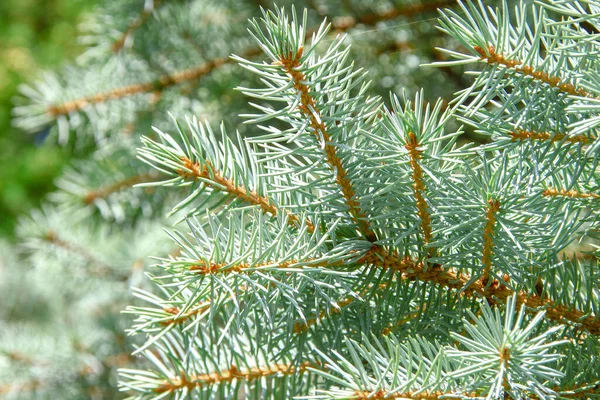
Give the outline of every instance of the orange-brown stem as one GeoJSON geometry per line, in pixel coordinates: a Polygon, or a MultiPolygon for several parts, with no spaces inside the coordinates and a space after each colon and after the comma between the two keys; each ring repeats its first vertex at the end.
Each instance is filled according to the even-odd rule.
{"type": "Polygon", "coordinates": [[[492,258],[494,245],[493,241],[495,224],[496,224],[497,214],[500,208],[500,202],[491,198],[488,202],[486,217],[487,222],[484,228],[483,237],[482,264],[484,268],[482,276],[482,280],[485,284],[489,278],[490,271],[492,266],[492,258]]]}
{"type": "MultiPolygon", "coordinates": [[[[422,151],[418,149],[419,145],[416,135],[412,132],[409,131],[406,145],[405,146],[409,153],[411,167],[412,171],[414,195],[416,200],[417,212],[421,221],[421,226],[423,233],[423,241],[426,246],[430,242],[432,234],[431,221],[427,203],[424,198],[423,195],[426,189],[423,178],[423,171],[420,163],[422,151]]],[[[433,255],[433,249],[430,249],[430,255],[433,255]]]]}
{"type": "Polygon", "coordinates": [[[535,69],[535,66],[525,65],[520,61],[515,59],[507,59],[502,53],[497,53],[494,46],[490,46],[485,50],[478,46],[474,46],[474,50],[480,55],[482,60],[486,60],[490,64],[496,64],[501,65],[507,68],[511,68],[520,73],[557,89],[562,92],[574,95],[593,98],[594,96],[589,92],[570,83],[562,82],[561,78],[556,76],[550,76],[546,71],[539,71],[535,69]]]}
{"type": "MultiPolygon", "coordinates": [[[[407,280],[415,280],[433,283],[443,288],[461,290],[461,295],[469,298],[476,297],[484,298],[491,304],[499,304],[506,303],[509,297],[515,294],[513,290],[508,288],[503,281],[495,279],[490,282],[485,282],[481,279],[471,282],[471,277],[466,274],[457,274],[451,270],[446,270],[439,266],[427,266],[422,262],[417,262],[407,257],[399,257],[395,254],[391,254],[381,247],[373,246],[373,250],[366,254],[359,262],[378,267],[384,270],[391,270],[400,275],[400,279],[407,280]]],[[[516,303],[518,307],[525,305],[528,313],[536,313],[541,309],[546,310],[546,318],[562,323],[570,323],[579,324],[581,328],[595,335],[600,334],[600,318],[592,314],[586,313],[568,306],[558,304],[551,300],[542,298],[538,295],[519,291],[516,295],[516,303]]],[[[351,305],[352,301],[344,302],[344,306],[351,305]]]]}
{"type": "Polygon", "coordinates": [[[432,11],[436,11],[438,8],[456,5],[456,1],[452,0],[439,0],[435,1],[429,1],[419,4],[408,5],[401,7],[393,8],[385,12],[368,14],[356,17],[346,17],[334,18],[332,25],[335,29],[344,31],[352,28],[358,24],[371,25],[369,26],[375,25],[380,22],[391,20],[400,17],[411,17],[417,14],[432,11]]]}
{"type": "Polygon", "coordinates": [[[538,132],[529,130],[519,129],[515,130],[517,131],[511,131],[509,134],[513,142],[515,141],[534,140],[545,141],[560,142],[564,140],[565,142],[574,144],[578,143],[585,144],[589,144],[591,140],[590,138],[584,135],[568,136],[563,133],[556,133],[552,134],[547,132],[538,132]]]}
{"type": "Polygon", "coordinates": [[[182,370],[180,377],[167,380],[160,386],[153,391],[156,393],[171,392],[185,388],[190,390],[203,387],[209,385],[227,382],[231,382],[235,380],[251,381],[261,379],[261,378],[304,373],[308,367],[314,367],[314,363],[306,362],[296,366],[289,364],[275,364],[267,366],[250,368],[242,371],[233,365],[228,369],[206,374],[195,375],[187,377],[182,370]]]}
{"type": "Polygon", "coordinates": [[[69,242],[59,237],[55,231],[49,230],[43,239],[56,246],[74,254],[76,254],[85,260],[89,265],[94,266],[88,271],[100,276],[113,276],[122,281],[129,279],[129,275],[127,274],[120,273],[98,259],[86,249],[75,244],[69,242]]]}
{"type": "MultiPolygon", "coordinates": [[[[179,84],[186,81],[197,79],[211,72],[215,69],[225,64],[233,63],[232,58],[217,58],[208,61],[196,67],[171,74],[163,75],[155,80],[116,88],[111,90],[84,97],[56,105],[48,106],[47,112],[54,117],[71,113],[80,110],[89,105],[96,104],[127,97],[143,93],[154,93],[159,92],[171,86],[179,84]]],[[[253,49],[243,54],[246,57],[252,57],[260,53],[260,49],[253,49]]]]}
{"type": "Polygon", "coordinates": [[[302,56],[302,46],[296,54],[289,54],[281,56],[279,63],[287,74],[290,75],[294,87],[300,96],[300,103],[298,107],[300,111],[309,121],[313,132],[316,138],[323,145],[326,160],[335,174],[336,181],[340,188],[343,196],[351,214],[355,222],[366,239],[370,241],[376,241],[376,235],[372,230],[364,212],[361,210],[359,198],[354,189],[347,175],[347,172],[341,160],[337,154],[337,149],[331,142],[331,138],[321,117],[320,109],[305,82],[305,77],[303,73],[297,69],[300,65],[300,59],[302,56]]]}
{"type": "Polygon", "coordinates": [[[115,183],[111,185],[87,192],[83,198],[84,203],[89,204],[93,203],[97,199],[101,198],[105,198],[112,194],[133,186],[137,184],[142,183],[150,182],[158,178],[158,174],[154,172],[149,173],[141,174],[129,177],[115,183]]]}
{"type": "MultiPolygon", "coordinates": [[[[254,191],[249,190],[242,185],[235,185],[233,181],[224,177],[207,162],[202,167],[199,162],[195,163],[190,159],[183,157],[182,160],[186,169],[179,170],[178,174],[186,179],[192,179],[197,180],[202,178],[214,183],[217,185],[211,186],[214,190],[222,190],[235,197],[247,203],[259,206],[265,212],[274,216],[278,213],[278,209],[271,201],[268,197],[261,196],[254,191]]],[[[300,223],[299,217],[287,210],[286,211],[289,225],[298,226],[300,223]]],[[[310,233],[314,232],[314,226],[311,221],[307,219],[306,221],[308,232],[310,233]]],[[[205,181],[204,184],[211,185],[205,181]]]]}
{"type": "MultiPolygon", "coordinates": [[[[54,117],[80,110],[89,105],[101,103],[143,93],[159,92],[169,87],[183,82],[197,79],[210,73],[217,68],[226,64],[232,63],[234,59],[221,57],[206,62],[196,67],[160,77],[154,81],[140,83],[126,86],[84,97],[63,103],[49,106],[46,111],[54,117]]],[[[370,14],[357,20],[353,18],[341,18],[333,22],[333,27],[339,31],[346,31],[356,26],[359,22],[368,25],[373,25],[380,21],[389,20],[401,16],[410,16],[422,12],[433,10],[439,7],[452,5],[453,0],[441,0],[433,3],[408,7],[401,9],[395,9],[379,14],[370,14]]],[[[252,48],[243,53],[243,58],[251,58],[263,52],[258,48],[252,48]]],[[[113,45],[113,50],[117,51],[121,49],[129,32],[125,32],[123,36],[113,45]]],[[[310,37],[315,30],[307,30],[307,37],[310,37]]]]}
{"type": "Polygon", "coordinates": [[[126,29],[114,43],[111,47],[112,53],[118,53],[123,47],[127,38],[131,35],[145,23],[152,15],[156,8],[160,6],[162,1],[160,0],[154,0],[153,8],[149,9],[145,9],[141,12],[139,16],[132,21],[126,29]]]}
{"type": "MultiPolygon", "coordinates": [[[[401,399],[424,400],[436,400],[443,396],[450,396],[448,395],[456,396],[456,392],[445,392],[439,391],[431,392],[427,391],[416,393],[416,391],[412,391],[395,393],[391,393],[385,390],[380,390],[376,392],[368,391],[356,391],[350,399],[355,400],[366,400],[401,399]]],[[[460,398],[471,397],[479,397],[474,393],[469,394],[461,394],[460,398]]]]}
{"type": "Polygon", "coordinates": [[[181,310],[177,307],[172,307],[164,308],[164,311],[174,316],[174,317],[168,320],[162,321],[158,324],[165,326],[176,324],[182,324],[190,319],[196,315],[200,314],[204,312],[210,308],[210,302],[204,302],[195,308],[185,313],[178,315],[181,310]]]}
{"type": "Polygon", "coordinates": [[[562,189],[550,188],[542,192],[542,195],[546,197],[566,197],[584,199],[596,199],[600,198],[600,195],[596,193],[590,193],[578,192],[572,189],[568,191],[562,189]]]}
{"type": "MultiPolygon", "coordinates": [[[[281,262],[276,261],[270,262],[264,262],[253,265],[249,263],[239,263],[227,267],[227,263],[218,263],[210,262],[208,265],[206,262],[202,261],[189,267],[189,270],[204,275],[224,274],[233,273],[243,273],[252,271],[258,268],[269,266],[275,266],[278,268],[288,268],[299,263],[301,261],[295,260],[289,260],[281,262]]],[[[324,261],[315,262],[317,259],[307,259],[301,262],[309,263],[310,268],[322,267],[331,268],[343,266],[343,261],[330,262],[324,261]]]]}

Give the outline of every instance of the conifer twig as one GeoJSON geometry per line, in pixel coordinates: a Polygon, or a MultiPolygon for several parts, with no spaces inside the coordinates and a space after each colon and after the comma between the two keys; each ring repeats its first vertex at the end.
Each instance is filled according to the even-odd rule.
{"type": "Polygon", "coordinates": [[[439,8],[457,4],[455,0],[434,0],[432,1],[427,1],[420,4],[413,4],[400,7],[394,7],[387,11],[379,13],[372,13],[354,17],[349,17],[333,18],[333,28],[335,29],[344,31],[350,29],[358,24],[362,24],[371,26],[378,23],[394,19],[400,17],[411,17],[417,14],[436,10],[439,8]]]}
{"type": "MultiPolygon", "coordinates": [[[[197,79],[208,74],[222,66],[234,62],[231,58],[222,57],[209,60],[195,67],[159,77],[155,80],[121,87],[58,104],[48,106],[46,110],[52,117],[56,117],[80,110],[89,105],[102,103],[148,92],[159,92],[169,87],[183,82],[197,79]]],[[[440,0],[433,3],[413,6],[405,9],[395,9],[379,14],[375,13],[358,19],[350,18],[335,19],[332,24],[337,31],[346,31],[353,28],[359,23],[367,25],[373,25],[380,21],[386,21],[401,16],[411,16],[421,12],[434,10],[440,7],[452,4],[456,1],[446,0],[440,0]]],[[[241,57],[250,58],[262,53],[261,48],[252,48],[242,53],[241,57]]],[[[314,30],[307,30],[307,38],[311,35],[314,30]]]]}
{"type": "Polygon", "coordinates": [[[119,280],[124,281],[130,277],[125,274],[120,274],[103,262],[99,260],[86,249],[64,240],[60,237],[58,235],[55,231],[49,230],[42,239],[56,246],[79,256],[83,258],[88,263],[95,267],[95,268],[90,269],[91,272],[102,276],[109,275],[116,276],[119,280]]]}
{"type": "MultiPolygon", "coordinates": [[[[416,262],[408,257],[400,258],[377,246],[361,258],[360,262],[378,267],[384,270],[391,270],[399,274],[402,280],[418,280],[424,282],[430,282],[449,289],[460,290],[462,296],[471,298],[477,296],[484,298],[491,304],[505,303],[515,292],[503,283],[495,279],[490,282],[485,282],[481,279],[471,282],[471,277],[465,274],[458,275],[450,270],[445,270],[440,266],[425,268],[424,262],[416,262]]],[[[595,335],[600,334],[600,317],[592,315],[587,315],[582,311],[564,305],[556,304],[553,300],[545,299],[538,295],[518,291],[516,301],[516,306],[526,305],[528,313],[536,313],[541,309],[546,309],[546,318],[562,323],[571,323],[580,324],[582,328],[595,335]]],[[[296,329],[296,331],[303,331],[318,321],[311,319],[311,324],[302,329],[296,329]]],[[[342,300],[343,307],[352,304],[354,300],[350,301],[342,300]]],[[[339,312],[323,314],[322,318],[339,312]]]]}
{"type": "Polygon", "coordinates": [[[93,203],[96,199],[105,198],[112,194],[131,187],[137,184],[151,182],[160,176],[154,171],[148,173],[140,174],[129,177],[110,185],[93,190],[88,191],[83,198],[84,203],[89,204],[93,203]]]}
{"type": "Polygon", "coordinates": [[[297,54],[280,55],[279,63],[287,74],[291,77],[293,86],[300,96],[300,103],[298,106],[299,111],[310,121],[310,125],[316,138],[322,144],[326,160],[330,167],[335,173],[336,181],[340,188],[343,196],[351,214],[365,238],[372,242],[376,241],[376,234],[371,230],[370,224],[360,206],[360,201],[347,175],[347,171],[337,153],[337,149],[331,142],[331,138],[321,117],[320,107],[316,102],[305,82],[305,77],[303,73],[296,68],[300,65],[300,61],[303,51],[303,47],[300,47],[297,54]]]}
{"type": "Polygon", "coordinates": [[[481,56],[480,59],[487,61],[488,64],[497,64],[516,71],[535,80],[542,82],[552,87],[556,88],[560,91],[572,95],[593,98],[596,96],[582,88],[578,88],[574,84],[563,82],[559,76],[550,76],[547,72],[536,70],[536,66],[524,65],[522,61],[515,59],[507,59],[502,53],[497,53],[494,46],[490,46],[485,50],[479,46],[474,46],[473,49],[481,56]]]}
{"type": "Polygon", "coordinates": [[[238,380],[250,381],[272,376],[283,375],[288,375],[306,372],[307,368],[311,367],[315,364],[309,362],[305,362],[296,367],[291,364],[274,364],[266,366],[249,368],[242,371],[233,365],[228,369],[205,374],[195,375],[189,377],[182,371],[180,377],[173,379],[166,380],[163,384],[153,391],[157,393],[171,392],[186,388],[190,390],[196,388],[200,388],[209,385],[238,380]]]}
{"type": "Polygon", "coordinates": [[[513,141],[535,140],[544,141],[560,142],[564,140],[566,142],[574,144],[578,143],[585,144],[589,144],[592,139],[584,135],[568,136],[563,133],[556,133],[552,134],[548,132],[539,132],[528,130],[518,129],[510,132],[509,135],[513,141]]]}
{"type": "MultiPolygon", "coordinates": [[[[409,153],[410,161],[410,165],[413,172],[412,174],[413,182],[413,191],[416,201],[418,213],[421,223],[421,228],[423,232],[423,242],[426,246],[430,241],[432,236],[431,221],[427,203],[424,198],[423,195],[426,189],[423,178],[423,171],[420,164],[421,154],[422,151],[418,149],[419,145],[416,135],[412,132],[409,132],[407,142],[405,146],[409,153]]],[[[434,248],[430,248],[429,251],[430,255],[433,255],[434,248]]]]}
{"type": "MultiPolygon", "coordinates": [[[[178,170],[178,174],[185,179],[191,179],[195,180],[202,179],[205,184],[209,185],[215,190],[221,190],[226,192],[234,197],[250,204],[259,206],[264,212],[275,216],[279,210],[268,197],[262,196],[255,192],[248,189],[242,185],[235,185],[232,180],[222,176],[220,172],[214,169],[207,159],[202,167],[199,162],[194,163],[190,158],[182,157],[181,160],[184,164],[185,169],[178,170]],[[208,182],[215,182],[212,185],[208,182]]],[[[286,210],[289,225],[297,226],[300,224],[299,217],[288,210],[286,210]]],[[[314,232],[314,226],[310,220],[306,219],[307,228],[309,233],[314,232]]]]}
{"type": "MultiPolygon", "coordinates": [[[[348,400],[372,400],[395,399],[427,400],[437,400],[446,396],[457,396],[457,393],[453,392],[434,391],[436,392],[425,391],[419,392],[415,391],[390,393],[390,391],[382,390],[376,392],[365,390],[367,391],[355,391],[352,397],[347,397],[348,400]]],[[[474,393],[466,394],[461,392],[460,398],[470,398],[481,397],[474,393]]]]}
{"type": "Polygon", "coordinates": [[[493,241],[494,237],[494,230],[497,218],[496,214],[500,208],[500,202],[491,198],[488,202],[486,217],[486,224],[484,230],[482,258],[482,264],[484,268],[481,280],[486,283],[489,278],[490,271],[492,266],[492,259],[494,243],[493,241]]]}
{"type": "Polygon", "coordinates": [[[134,19],[116,41],[115,41],[111,47],[112,53],[118,53],[123,47],[128,37],[129,37],[147,21],[152,15],[156,9],[156,8],[160,6],[163,0],[154,0],[152,7],[147,9],[142,10],[138,17],[134,19]]]}
{"type": "Polygon", "coordinates": [[[566,191],[565,189],[549,188],[542,192],[542,195],[546,197],[565,197],[583,199],[599,199],[600,195],[596,193],[591,193],[579,192],[573,189],[566,191]]]}

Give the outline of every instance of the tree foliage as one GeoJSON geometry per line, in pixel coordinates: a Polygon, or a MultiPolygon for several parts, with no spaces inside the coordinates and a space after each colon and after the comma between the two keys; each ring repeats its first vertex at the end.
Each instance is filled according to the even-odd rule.
{"type": "MultiPolygon", "coordinates": [[[[597,63],[599,11],[594,2],[549,0],[492,6],[471,0],[440,11],[438,24],[447,37],[442,51],[449,56],[424,67],[425,75],[456,74],[457,64],[471,80],[456,79],[459,89],[452,101],[427,101],[423,90],[381,96],[386,89],[368,80],[388,76],[395,66],[375,63],[368,56],[378,46],[359,39],[373,25],[383,37],[416,25],[376,23],[430,11],[431,3],[386,4],[342,2],[354,16],[314,23],[335,9],[334,2],[307,4],[311,11],[286,4],[256,11],[224,2],[154,3],[127,26],[107,12],[91,23],[90,49],[69,75],[55,75],[25,92],[30,99],[16,110],[18,126],[32,131],[56,120],[58,139],[77,148],[96,147],[95,158],[77,166],[63,178],[53,205],[22,224],[22,233],[37,269],[53,267],[59,276],[69,259],[78,258],[87,277],[95,273],[107,288],[89,293],[84,284],[63,289],[76,307],[84,296],[95,303],[103,292],[108,308],[129,302],[125,319],[107,312],[115,326],[95,333],[118,335],[124,322],[134,350],[119,366],[119,389],[136,399],[181,398],[267,398],[372,399],[505,398],[524,399],[594,398],[600,396],[598,253],[599,204],[597,63]],[[131,157],[131,129],[138,133],[148,121],[155,127],[142,138],[136,159],[131,157]],[[157,260],[142,278],[128,272],[127,265],[143,266],[149,253],[157,260]],[[170,51],[200,42],[205,46],[185,54],[170,51]],[[120,27],[121,34],[109,41],[109,21],[120,27]],[[248,15],[252,44],[239,27],[248,15]],[[234,55],[229,58],[212,54],[221,46],[234,55]],[[70,215],[83,221],[68,227],[62,222],[70,215]],[[202,76],[201,88],[184,88],[202,76]],[[108,78],[128,70],[122,82],[108,78]],[[210,17],[215,26],[195,23],[210,17]],[[211,118],[180,117],[186,112],[211,118]],[[165,226],[169,239],[155,232],[165,226]],[[126,298],[129,286],[137,300],[126,298]],[[464,137],[484,137],[475,143],[464,137]],[[238,87],[232,95],[225,86],[238,87]]],[[[99,374],[83,374],[73,361],[62,377],[37,377],[5,387],[6,394],[56,393],[66,381],[98,379],[99,374]]],[[[107,353],[91,351],[108,372],[107,353]]],[[[103,342],[83,333],[90,347],[103,342]]],[[[95,326],[82,318],[81,330],[95,326]]]]}

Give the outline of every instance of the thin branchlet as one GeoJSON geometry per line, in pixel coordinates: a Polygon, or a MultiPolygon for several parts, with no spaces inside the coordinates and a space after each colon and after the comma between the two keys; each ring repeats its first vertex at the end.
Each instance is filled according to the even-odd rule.
{"type": "Polygon", "coordinates": [[[507,59],[502,53],[497,53],[494,46],[488,46],[485,50],[479,46],[474,46],[474,50],[481,56],[481,60],[485,60],[489,64],[498,64],[510,69],[513,69],[517,72],[530,77],[537,81],[542,82],[552,87],[556,88],[560,91],[572,95],[593,98],[596,96],[582,88],[580,88],[571,83],[563,82],[561,78],[557,76],[550,76],[547,72],[536,70],[536,66],[524,65],[522,61],[515,59],[507,59]]]}
{"type": "MultiPolygon", "coordinates": [[[[401,280],[415,280],[433,283],[441,287],[461,291],[461,296],[470,298],[475,297],[483,298],[491,304],[504,304],[516,292],[506,286],[505,282],[495,279],[484,282],[481,278],[472,282],[468,274],[457,274],[453,271],[444,269],[440,265],[426,267],[424,262],[417,262],[408,257],[399,257],[375,246],[373,250],[359,260],[368,265],[372,265],[385,270],[391,270],[398,274],[401,280]]],[[[516,303],[518,307],[525,304],[527,313],[535,314],[541,309],[546,310],[546,318],[564,324],[575,324],[592,334],[600,334],[600,318],[590,313],[584,312],[573,307],[559,304],[549,299],[545,299],[538,295],[528,293],[523,291],[516,294],[516,303]]],[[[343,302],[346,307],[355,301],[343,302]]],[[[321,318],[332,314],[323,314],[321,318]]],[[[338,309],[334,314],[340,313],[338,309]]]]}
{"type": "Polygon", "coordinates": [[[335,18],[332,24],[334,29],[345,31],[352,28],[358,24],[362,24],[371,26],[378,23],[394,19],[400,17],[412,17],[414,15],[437,10],[438,8],[456,5],[455,0],[435,0],[422,3],[423,4],[411,4],[400,7],[394,7],[386,11],[378,13],[372,13],[361,15],[354,17],[349,16],[345,17],[335,18]]]}
{"type": "Polygon", "coordinates": [[[111,267],[99,259],[87,249],[79,245],[70,242],[60,237],[58,233],[53,230],[48,230],[43,237],[44,240],[59,248],[81,257],[88,265],[88,271],[93,274],[104,277],[110,277],[115,278],[121,281],[125,281],[129,279],[129,274],[120,272],[111,267]]]}
{"type": "Polygon", "coordinates": [[[111,51],[114,53],[117,53],[122,50],[125,44],[126,40],[134,34],[145,22],[149,20],[157,8],[164,4],[162,0],[154,0],[151,8],[147,8],[143,9],[141,13],[131,22],[117,40],[114,41],[111,47],[111,51]]]}
{"type": "Polygon", "coordinates": [[[346,204],[353,219],[366,239],[372,242],[377,240],[375,233],[371,229],[370,224],[364,212],[360,207],[360,200],[350,180],[346,169],[337,153],[337,148],[332,142],[331,138],[322,119],[320,108],[305,82],[305,75],[299,70],[303,49],[301,46],[296,54],[290,54],[280,55],[279,63],[287,74],[291,77],[293,86],[300,96],[300,103],[297,107],[303,115],[308,119],[313,132],[317,140],[322,144],[326,160],[332,170],[335,174],[336,181],[340,188],[346,204]]]}
{"type": "Polygon", "coordinates": [[[492,264],[492,260],[494,244],[495,227],[497,218],[497,213],[500,209],[500,201],[495,199],[490,199],[486,208],[486,224],[484,228],[483,237],[482,264],[484,268],[481,278],[483,282],[488,282],[492,264]]]}
{"type": "MultiPolygon", "coordinates": [[[[423,241],[426,246],[430,241],[432,236],[431,221],[427,203],[423,195],[426,189],[423,177],[423,171],[420,163],[422,150],[419,150],[419,144],[416,136],[413,132],[409,132],[405,148],[408,150],[410,158],[410,164],[412,171],[413,185],[413,189],[419,217],[421,221],[421,226],[423,233],[423,241]]],[[[429,248],[429,254],[433,256],[434,248],[429,248]]]]}
{"type": "MultiPolygon", "coordinates": [[[[259,206],[264,212],[275,216],[279,210],[268,197],[260,195],[254,191],[248,189],[242,185],[236,185],[232,180],[222,176],[222,174],[211,166],[207,160],[202,167],[199,162],[194,162],[186,157],[181,157],[185,169],[178,170],[179,175],[188,180],[193,179],[193,180],[204,179],[204,184],[211,186],[213,190],[223,191],[236,198],[247,203],[259,206]],[[215,182],[212,186],[210,182],[215,182]]],[[[299,226],[300,222],[299,217],[288,210],[285,210],[287,217],[288,223],[293,226],[299,226]]],[[[310,220],[306,219],[307,229],[309,233],[314,232],[314,226],[310,220]]]]}
{"type": "Polygon", "coordinates": [[[596,193],[579,192],[573,189],[569,190],[553,188],[550,188],[543,191],[542,195],[546,197],[565,197],[577,199],[599,199],[600,195],[596,193]]]}
{"type": "MultiPolygon", "coordinates": [[[[163,75],[155,80],[120,87],[58,104],[49,105],[46,109],[47,113],[53,117],[69,114],[80,110],[90,105],[98,104],[113,100],[117,100],[139,94],[148,93],[158,93],[170,87],[184,82],[198,79],[209,74],[221,66],[232,63],[233,59],[225,57],[219,57],[205,62],[197,66],[170,74],[163,75]]],[[[448,6],[455,2],[448,0],[441,0],[430,4],[417,5],[404,8],[394,9],[381,13],[368,14],[358,19],[347,17],[334,20],[333,27],[338,31],[346,31],[353,28],[358,24],[374,25],[381,21],[385,21],[402,16],[412,16],[422,12],[431,11],[443,6],[448,6]]],[[[132,26],[133,30],[127,30],[113,45],[113,51],[118,52],[123,46],[128,35],[129,36],[152,16],[150,11],[141,23],[133,21],[132,26]]],[[[243,58],[251,58],[262,53],[261,48],[251,48],[241,54],[243,58]]],[[[307,37],[311,36],[315,30],[307,30],[307,37]]]]}
{"type": "Polygon", "coordinates": [[[83,202],[86,204],[91,204],[96,200],[101,198],[103,199],[113,194],[132,187],[137,184],[153,182],[160,176],[155,172],[150,172],[132,176],[119,181],[107,186],[88,191],[83,197],[83,202]]]}
{"type": "MultiPolygon", "coordinates": [[[[155,80],[119,87],[108,91],[100,92],[90,96],[83,97],[70,101],[61,104],[48,106],[46,111],[53,117],[56,117],[78,111],[90,105],[102,103],[144,93],[156,93],[172,86],[187,81],[197,79],[208,74],[222,65],[231,63],[233,59],[227,58],[215,58],[195,67],[171,74],[166,74],[161,76],[155,80]]],[[[259,53],[258,49],[254,49],[245,54],[246,57],[251,57],[259,53]]]]}
{"type": "MultiPolygon", "coordinates": [[[[352,397],[348,397],[348,399],[357,400],[369,400],[373,399],[377,400],[390,399],[400,399],[423,400],[436,400],[444,397],[445,396],[457,396],[457,393],[453,392],[433,391],[420,391],[392,392],[387,390],[369,391],[365,390],[363,391],[355,391],[352,397]]],[[[464,394],[460,394],[460,398],[480,397],[475,393],[466,393],[464,394]]]]}
{"type": "Polygon", "coordinates": [[[296,374],[301,374],[307,371],[307,368],[317,365],[309,362],[305,362],[297,366],[290,364],[274,364],[246,369],[239,369],[233,365],[228,369],[205,374],[188,376],[182,371],[180,377],[167,380],[154,390],[155,393],[172,392],[186,388],[190,390],[216,384],[235,381],[247,381],[247,382],[264,378],[296,374]]]}
{"type": "Polygon", "coordinates": [[[561,133],[538,132],[530,130],[518,129],[509,133],[512,141],[523,141],[527,140],[538,141],[565,142],[573,144],[581,143],[582,144],[587,144],[592,143],[593,139],[585,135],[566,136],[568,135],[561,133]]]}

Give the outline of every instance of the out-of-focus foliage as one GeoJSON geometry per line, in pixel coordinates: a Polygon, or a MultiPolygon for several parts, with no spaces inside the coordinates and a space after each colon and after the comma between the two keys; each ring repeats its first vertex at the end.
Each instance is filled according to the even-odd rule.
{"type": "Polygon", "coordinates": [[[41,145],[44,132],[36,137],[25,135],[21,131],[10,126],[12,99],[17,93],[19,83],[32,79],[40,69],[58,66],[64,59],[71,58],[81,52],[81,47],[76,41],[77,26],[83,12],[92,8],[97,2],[96,0],[1,0],[0,5],[0,236],[12,236],[16,216],[34,207],[45,194],[53,188],[53,181],[67,160],[64,150],[57,147],[52,143],[41,145]]]}

